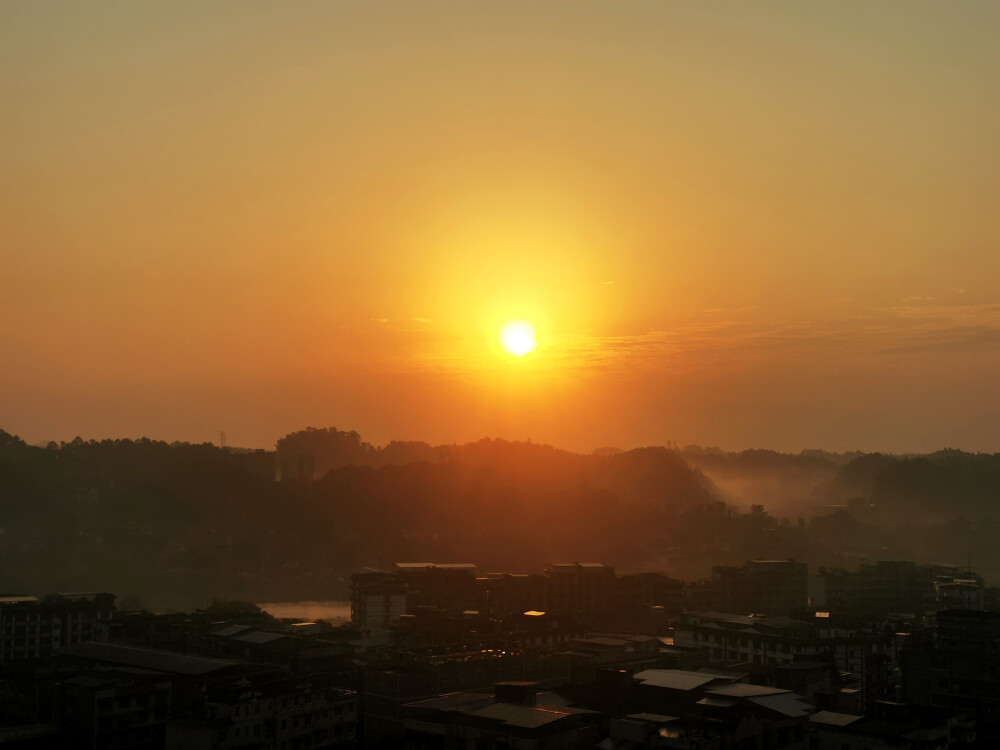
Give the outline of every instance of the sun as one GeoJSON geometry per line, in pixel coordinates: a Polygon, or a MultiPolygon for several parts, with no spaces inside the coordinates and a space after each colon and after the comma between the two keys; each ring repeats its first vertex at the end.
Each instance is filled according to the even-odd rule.
{"type": "Polygon", "coordinates": [[[537,344],[534,326],[529,321],[518,319],[512,319],[503,324],[499,332],[499,340],[503,349],[513,356],[522,357],[535,349],[537,344]]]}

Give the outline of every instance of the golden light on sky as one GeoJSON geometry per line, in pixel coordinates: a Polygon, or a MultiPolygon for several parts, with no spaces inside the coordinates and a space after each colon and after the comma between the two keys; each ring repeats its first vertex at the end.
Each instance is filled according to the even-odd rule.
{"type": "Polygon", "coordinates": [[[680,441],[733,448],[931,450],[945,446],[1000,451],[1000,225],[994,220],[1000,188],[999,4],[897,0],[827,3],[570,0],[461,2],[131,4],[94,2],[0,3],[0,348],[0,427],[32,441],[126,436],[205,441],[225,430],[231,444],[261,446],[307,424],[355,429],[374,443],[397,438],[449,442],[492,436],[548,442],[578,450],[680,441]],[[498,355],[497,330],[511,318],[530,320],[545,336],[528,360],[498,355]]]}
{"type": "Polygon", "coordinates": [[[508,320],[499,330],[499,341],[506,352],[515,357],[522,357],[535,350],[537,345],[535,328],[529,321],[517,319],[508,320]]]}

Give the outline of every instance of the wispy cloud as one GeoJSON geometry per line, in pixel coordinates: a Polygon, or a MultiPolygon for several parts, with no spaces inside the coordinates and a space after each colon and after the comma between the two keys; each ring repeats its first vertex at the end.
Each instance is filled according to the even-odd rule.
{"type": "Polygon", "coordinates": [[[1000,341],[1000,304],[963,305],[953,304],[941,304],[930,306],[904,306],[891,310],[898,332],[897,338],[890,350],[898,352],[968,352],[990,350],[1000,353],[997,345],[1000,341]]]}
{"type": "MultiPolygon", "coordinates": [[[[994,351],[1000,354],[1000,304],[964,305],[929,304],[923,301],[884,308],[871,308],[854,315],[822,319],[762,322],[753,318],[749,309],[699,311],[707,320],[660,329],[609,335],[579,333],[550,336],[535,355],[534,367],[538,369],[595,371],[619,369],[640,371],[777,362],[838,366],[844,361],[872,361],[888,356],[994,351]]],[[[489,371],[496,367],[498,353],[476,340],[443,345],[435,341],[434,348],[417,352],[399,362],[405,366],[438,371],[463,372],[489,371]]]]}

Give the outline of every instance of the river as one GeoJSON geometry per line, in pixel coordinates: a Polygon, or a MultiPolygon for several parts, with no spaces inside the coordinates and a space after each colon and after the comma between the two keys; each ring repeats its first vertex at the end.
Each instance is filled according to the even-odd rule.
{"type": "Polygon", "coordinates": [[[330,600],[332,601],[303,601],[258,603],[259,607],[274,617],[281,619],[287,618],[307,621],[324,620],[336,625],[351,621],[351,606],[349,601],[330,600]]]}

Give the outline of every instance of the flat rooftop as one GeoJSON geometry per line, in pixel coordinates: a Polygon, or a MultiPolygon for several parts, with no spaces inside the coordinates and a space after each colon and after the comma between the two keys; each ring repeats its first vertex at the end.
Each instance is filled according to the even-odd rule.
{"type": "Polygon", "coordinates": [[[640,684],[676,690],[690,691],[717,681],[733,682],[732,678],[722,677],[716,674],[709,674],[683,670],[650,669],[642,671],[633,676],[640,684]]]}
{"type": "Polygon", "coordinates": [[[58,653],[78,658],[181,675],[197,676],[225,670],[246,663],[237,661],[197,656],[122,644],[104,643],[90,641],[77,644],[61,649],[58,653]]]}

